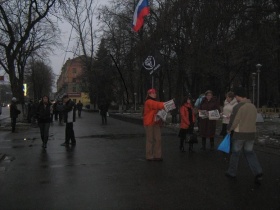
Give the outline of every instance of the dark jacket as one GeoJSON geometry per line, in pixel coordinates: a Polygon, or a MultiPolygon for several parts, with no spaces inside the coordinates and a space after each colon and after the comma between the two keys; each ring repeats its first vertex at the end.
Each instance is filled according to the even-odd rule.
{"type": "Polygon", "coordinates": [[[64,122],[66,123],[70,123],[75,122],[76,116],[76,106],[75,102],[73,102],[70,98],[64,105],[63,114],[64,112],[64,122]]]}
{"type": "Polygon", "coordinates": [[[100,111],[101,116],[102,115],[106,115],[107,111],[108,113],[109,105],[106,103],[102,103],[104,104],[101,104],[98,106],[100,111]]]}
{"type": "Polygon", "coordinates": [[[56,111],[58,112],[62,112],[64,108],[64,107],[63,103],[59,101],[56,106],[56,111]]]}
{"type": "Polygon", "coordinates": [[[83,106],[83,103],[79,102],[78,104],[77,102],[76,108],[77,106],[77,110],[81,111],[83,106]]]}
{"type": "Polygon", "coordinates": [[[17,107],[16,102],[12,102],[10,106],[10,117],[13,118],[17,118],[20,113],[21,113],[20,110],[17,109],[17,107]]]}
{"type": "Polygon", "coordinates": [[[51,108],[52,104],[50,103],[49,103],[45,105],[44,106],[43,102],[40,102],[37,108],[37,115],[38,123],[50,123],[51,121],[51,108]]]}
{"type": "MultiPolygon", "coordinates": [[[[204,119],[200,118],[199,127],[200,125],[199,129],[200,135],[203,137],[213,137],[215,136],[216,126],[216,120],[210,120],[207,118],[204,119]]],[[[199,108],[201,110],[211,111],[212,110],[216,110],[216,109],[220,111],[220,108],[217,100],[214,96],[209,102],[205,96],[202,100],[202,101],[199,108]]]]}

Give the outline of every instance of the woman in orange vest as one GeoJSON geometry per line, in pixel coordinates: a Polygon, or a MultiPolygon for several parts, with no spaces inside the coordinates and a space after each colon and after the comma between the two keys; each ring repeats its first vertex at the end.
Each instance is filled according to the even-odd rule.
{"type": "Polygon", "coordinates": [[[147,95],[146,100],[144,104],[143,123],[145,128],[146,134],[146,160],[149,161],[162,161],[162,157],[161,138],[161,133],[160,126],[162,122],[160,121],[155,121],[155,117],[158,111],[162,109],[164,109],[164,102],[160,102],[156,101],[156,90],[154,89],[149,89],[147,93],[147,95]]]}

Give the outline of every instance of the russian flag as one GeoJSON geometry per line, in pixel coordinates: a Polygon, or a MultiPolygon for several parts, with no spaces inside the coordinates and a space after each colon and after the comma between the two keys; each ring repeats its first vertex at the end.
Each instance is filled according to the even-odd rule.
{"type": "Polygon", "coordinates": [[[150,13],[149,4],[148,5],[148,0],[140,0],[137,5],[135,9],[134,15],[133,18],[133,29],[135,32],[139,31],[142,26],[143,26],[144,22],[144,17],[150,13]]]}

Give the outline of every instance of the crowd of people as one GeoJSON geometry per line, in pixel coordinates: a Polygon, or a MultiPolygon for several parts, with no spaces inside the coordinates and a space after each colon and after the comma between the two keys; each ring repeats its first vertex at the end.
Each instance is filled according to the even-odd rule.
{"type": "MultiPolygon", "coordinates": [[[[256,135],[256,127],[257,109],[246,96],[246,94],[243,88],[238,88],[233,91],[227,92],[221,109],[219,101],[214,95],[213,91],[209,90],[199,96],[194,104],[193,98],[189,95],[185,96],[179,106],[171,110],[172,115],[177,112],[180,120],[179,141],[179,152],[185,152],[185,143],[189,143],[189,152],[194,152],[193,144],[198,142],[197,132],[201,139],[201,150],[205,152],[208,138],[211,151],[215,150],[215,141],[217,120],[222,118],[222,127],[220,135],[224,137],[228,134],[231,138],[231,142],[230,161],[226,176],[230,178],[235,178],[237,174],[237,168],[240,154],[243,151],[251,170],[255,177],[255,182],[259,184],[262,179],[263,173],[253,148],[256,135]],[[195,123],[199,129],[194,132],[195,123]],[[212,116],[213,114],[218,116],[212,116]]],[[[51,102],[48,96],[43,96],[39,102],[30,100],[28,107],[28,122],[39,125],[42,143],[42,147],[46,150],[49,134],[50,123],[58,120],[60,125],[66,124],[65,129],[65,142],[60,146],[75,146],[76,142],[73,124],[76,119],[76,110],[78,110],[78,117],[81,117],[83,105],[80,100],[77,104],[66,94],[62,98],[54,103],[51,102]]],[[[146,152],[145,156],[147,161],[162,161],[161,128],[163,124],[163,120],[156,117],[161,110],[167,113],[166,102],[157,101],[157,91],[153,88],[148,90],[143,110],[143,123],[146,135],[146,152]]],[[[16,122],[20,111],[17,107],[16,98],[13,96],[10,111],[12,132],[15,132],[16,122]]],[[[107,124],[108,103],[104,100],[100,100],[99,107],[103,126],[107,124]]],[[[172,122],[177,122],[177,113],[176,116],[172,116],[172,122]]]]}
{"type": "MultiPolygon", "coordinates": [[[[222,110],[220,107],[219,101],[214,95],[213,91],[209,90],[199,96],[193,105],[193,100],[189,95],[183,98],[183,100],[179,108],[180,124],[180,130],[178,136],[180,140],[179,143],[179,148],[181,152],[185,152],[184,143],[189,142],[189,152],[194,152],[193,147],[193,143],[197,143],[197,136],[194,131],[194,125],[197,124],[199,136],[201,137],[201,150],[206,151],[206,140],[209,139],[210,143],[210,150],[214,151],[215,147],[216,125],[218,119],[222,118],[222,129],[220,133],[224,138],[228,133],[231,137],[230,141],[231,147],[231,151],[229,167],[225,175],[229,178],[233,179],[236,178],[240,153],[243,151],[249,166],[255,178],[255,183],[259,185],[263,177],[262,167],[261,167],[253,148],[256,137],[256,129],[257,109],[246,96],[245,90],[240,87],[233,92],[231,91],[225,94],[225,99],[222,110]],[[212,113],[219,116],[212,116],[212,113]]],[[[143,122],[146,133],[146,161],[163,161],[161,145],[161,131],[160,127],[163,122],[155,120],[158,112],[165,109],[164,102],[157,101],[156,93],[156,89],[150,89],[149,88],[144,106],[143,117],[143,122]]],[[[173,123],[176,123],[176,116],[178,111],[174,110],[171,114],[173,123]]]]}
{"type": "MultiPolygon", "coordinates": [[[[76,110],[78,110],[78,116],[81,117],[82,109],[83,109],[83,105],[80,100],[77,104],[69,98],[66,93],[62,98],[52,103],[47,95],[43,96],[39,101],[30,100],[27,106],[27,122],[36,127],[38,126],[40,130],[40,134],[42,142],[42,147],[46,150],[49,137],[49,132],[50,124],[54,121],[58,121],[60,126],[65,124],[65,141],[61,146],[69,146],[70,143],[74,147],[76,144],[75,136],[73,126],[74,121],[75,123],[76,115],[76,110]]],[[[21,112],[18,108],[17,104],[17,100],[14,96],[11,101],[10,110],[11,126],[13,134],[16,130],[16,123],[18,117],[21,112]]]]}

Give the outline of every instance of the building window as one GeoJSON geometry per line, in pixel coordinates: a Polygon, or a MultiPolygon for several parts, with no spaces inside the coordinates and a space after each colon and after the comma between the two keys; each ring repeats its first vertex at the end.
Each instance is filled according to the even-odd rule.
{"type": "Polygon", "coordinates": [[[73,92],[76,92],[77,90],[76,86],[73,86],[73,92]]]}
{"type": "Polygon", "coordinates": [[[75,83],[76,83],[76,78],[73,78],[72,82],[75,83]]]}
{"type": "Polygon", "coordinates": [[[76,74],[77,70],[78,69],[74,68],[72,70],[73,74],[76,74]]]}

